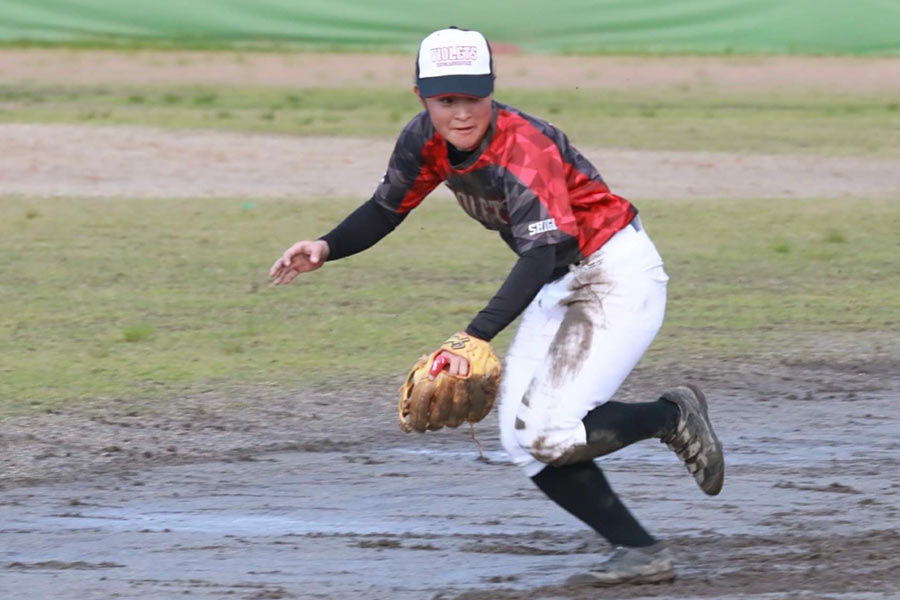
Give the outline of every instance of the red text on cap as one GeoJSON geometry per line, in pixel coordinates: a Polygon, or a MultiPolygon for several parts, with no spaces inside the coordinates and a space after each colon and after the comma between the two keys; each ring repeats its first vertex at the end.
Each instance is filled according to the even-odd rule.
{"type": "Polygon", "coordinates": [[[478,58],[478,48],[475,46],[445,46],[430,49],[430,60],[437,66],[449,66],[444,63],[451,62],[455,65],[464,64],[470,64],[478,58]]]}

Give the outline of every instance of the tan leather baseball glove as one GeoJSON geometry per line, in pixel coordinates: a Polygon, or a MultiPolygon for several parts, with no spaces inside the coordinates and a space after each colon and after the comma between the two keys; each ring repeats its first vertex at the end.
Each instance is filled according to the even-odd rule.
{"type": "Polygon", "coordinates": [[[457,427],[464,422],[476,423],[485,418],[492,408],[498,390],[501,372],[501,364],[489,342],[473,337],[462,331],[450,337],[440,348],[431,354],[422,356],[413,367],[399,391],[400,397],[398,408],[401,429],[407,432],[414,431],[421,432],[437,430],[443,427],[457,427]],[[443,370],[443,357],[438,357],[443,351],[465,357],[469,364],[468,374],[464,376],[451,375],[443,370]]]}

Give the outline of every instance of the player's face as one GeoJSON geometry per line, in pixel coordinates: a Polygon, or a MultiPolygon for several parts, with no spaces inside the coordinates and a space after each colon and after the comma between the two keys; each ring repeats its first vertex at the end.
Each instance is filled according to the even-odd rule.
{"type": "Polygon", "coordinates": [[[453,94],[423,98],[423,103],[428,112],[434,127],[441,136],[459,150],[468,151],[476,149],[481,142],[489,126],[491,118],[492,102],[491,96],[483,98],[453,94]]]}

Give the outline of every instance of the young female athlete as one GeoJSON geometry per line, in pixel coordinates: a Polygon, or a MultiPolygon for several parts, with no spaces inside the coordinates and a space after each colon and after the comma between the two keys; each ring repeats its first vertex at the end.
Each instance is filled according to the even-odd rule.
{"type": "MultiPolygon", "coordinates": [[[[618,547],[611,557],[570,582],[603,585],[668,581],[675,577],[671,549],[646,531],[622,504],[593,459],[649,437],[661,439],[681,457],[705,493],[718,494],[725,478],[722,447],[710,424],[704,395],[692,384],[671,388],[653,402],[623,403],[610,400],[650,344],[663,322],[667,279],[660,256],[629,201],[611,192],[593,165],[571,145],[564,133],[551,124],[493,100],[494,75],[490,47],[481,32],[451,28],[433,32],[422,41],[417,58],[415,92],[425,109],[408,123],[397,140],[387,171],[372,197],[320,239],[299,241],[286,250],[269,271],[275,285],[289,283],[299,274],[367,249],[391,232],[442,181],[452,190],[464,211],[484,226],[497,232],[519,258],[496,294],[465,328],[466,334],[489,341],[521,314],[521,321],[507,354],[499,396],[499,418],[502,444],[512,459],[546,495],[618,547]]],[[[464,358],[447,352],[450,374],[466,375],[469,366],[464,358]]]]}

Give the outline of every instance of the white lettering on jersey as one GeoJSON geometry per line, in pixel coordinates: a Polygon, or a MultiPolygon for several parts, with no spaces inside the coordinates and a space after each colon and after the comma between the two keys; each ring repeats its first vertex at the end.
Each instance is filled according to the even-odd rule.
{"type": "Polygon", "coordinates": [[[543,220],[531,223],[528,226],[529,235],[533,236],[544,232],[557,230],[558,228],[553,218],[543,220]]]}
{"type": "Polygon", "coordinates": [[[486,199],[470,194],[458,191],[453,191],[459,203],[467,214],[474,218],[490,229],[499,230],[509,225],[509,218],[504,199],[486,199]]]}

